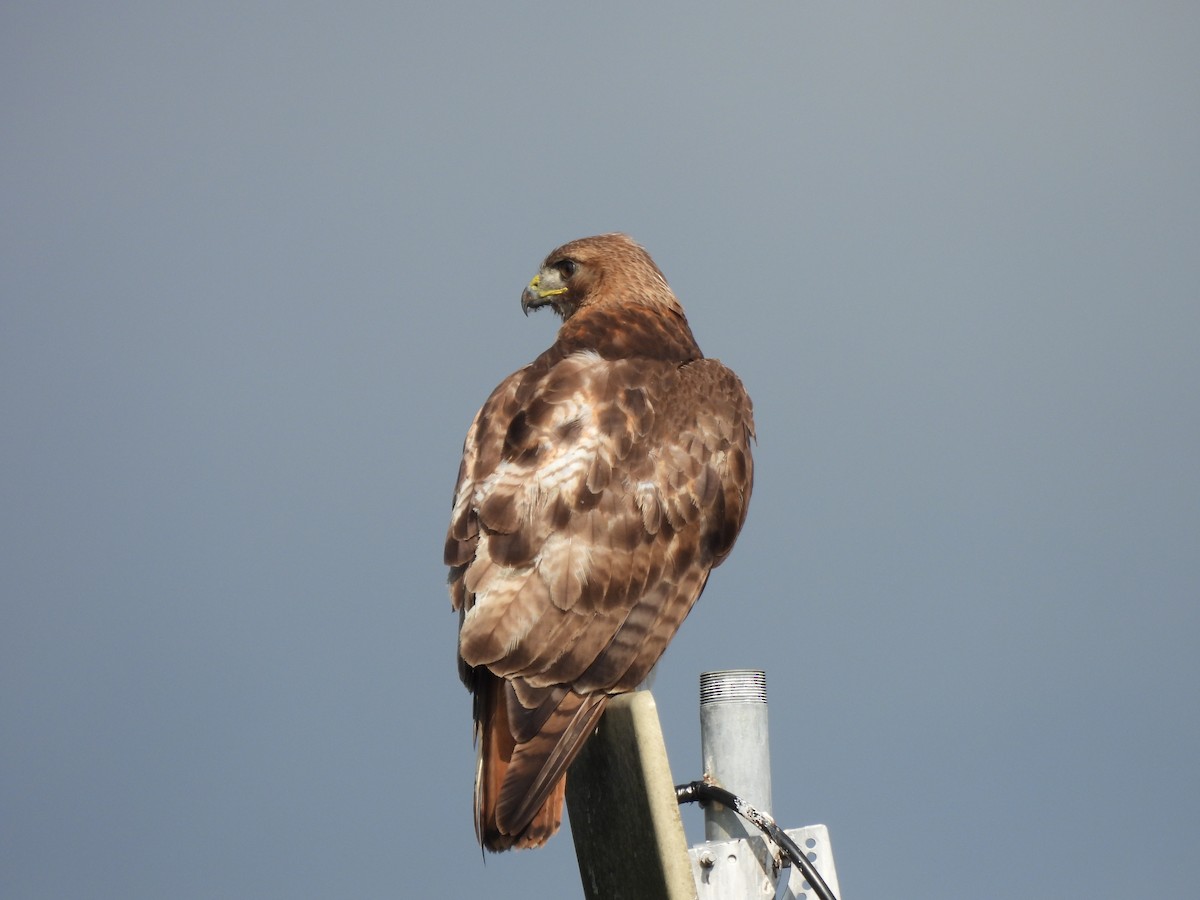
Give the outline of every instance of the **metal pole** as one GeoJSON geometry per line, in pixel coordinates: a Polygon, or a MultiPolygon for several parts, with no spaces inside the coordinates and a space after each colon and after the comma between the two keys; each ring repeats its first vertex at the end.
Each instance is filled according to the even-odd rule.
{"type": "MultiPolygon", "coordinates": [[[[726,670],[701,673],[700,680],[700,710],[703,769],[705,777],[741,798],[760,811],[771,814],[771,787],[766,686],[765,672],[757,670],[726,670]]],[[[730,809],[714,803],[705,807],[705,831],[708,842],[742,839],[750,835],[741,819],[730,809]]]]}

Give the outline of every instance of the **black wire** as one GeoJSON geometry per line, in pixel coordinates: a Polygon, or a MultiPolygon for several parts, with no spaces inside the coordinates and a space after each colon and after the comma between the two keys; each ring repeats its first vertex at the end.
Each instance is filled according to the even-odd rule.
{"type": "Polygon", "coordinates": [[[820,900],[838,900],[807,857],[806,853],[780,828],[770,816],[755,809],[740,798],[728,791],[703,781],[694,781],[688,784],[676,786],[675,790],[678,804],[713,801],[732,809],[756,826],[778,845],[794,864],[798,866],[820,900]]]}

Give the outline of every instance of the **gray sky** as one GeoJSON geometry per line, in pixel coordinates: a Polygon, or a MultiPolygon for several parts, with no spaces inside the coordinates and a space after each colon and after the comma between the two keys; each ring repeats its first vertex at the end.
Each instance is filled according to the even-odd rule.
{"type": "Polygon", "coordinates": [[[13,897],[581,897],[567,833],[544,850],[481,860],[472,836],[470,701],[457,680],[441,550],[463,433],[493,384],[552,342],[555,319],[519,315],[519,292],[552,246],[591,233],[625,229],[647,246],[684,302],[701,346],[737,370],[756,401],[757,488],[745,532],[660,665],[655,692],[677,781],[699,775],[696,680],[704,668],[765,667],[770,681],[776,815],[784,825],[828,824],[846,897],[1183,896],[1194,894],[1200,665],[1200,251],[1200,9],[1188,3],[634,4],[172,4],[6,5],[0,15],[0,421],[4,474],[0,499],[0,896],[13,897]]]}

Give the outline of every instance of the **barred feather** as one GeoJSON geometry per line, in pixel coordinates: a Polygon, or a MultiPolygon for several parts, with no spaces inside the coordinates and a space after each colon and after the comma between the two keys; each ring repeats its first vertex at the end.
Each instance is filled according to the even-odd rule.
{"type": "Polygon", "coordinates": [[[460,612],[459,651],[461,676],[474,694],[479,757],[476,785],[476,819],[479,841],[490,850],[539,846],[560,827],[566,770],[594,729],[609,697],[633,689],[645,678],[703,590],[711,570],[727,557],[745,518],[753,481],[751,403],[738,378],[718,361],[703,358],[676,298],[646,252],[625,235],[604,235],[567,244],[547,256],[539,279],[558,279],[566,288],[547,297],[526,293],[525,305],[551,305],[565,319],[554,346],[500,384],[481,408],[467,434],[445,550],[452,606],[460,612]]]}

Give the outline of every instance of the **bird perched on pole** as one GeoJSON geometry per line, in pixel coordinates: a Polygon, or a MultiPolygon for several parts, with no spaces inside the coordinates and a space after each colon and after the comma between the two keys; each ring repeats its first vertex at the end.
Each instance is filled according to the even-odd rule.
{"type": "Polygon", "coordinates": [[[523,311],[550,306],[563,320],[554,345],[502,382],[478,411],[467,433],[445,548],[452,606],[460,615],[458,650],[461,677],[473,694],[477,750],[475,809],[477,837],[489,851],[541,846],[560,826],[567,769],[596,726],[610,697],[633,689],[645,679],[705,587],[711,570],[728,557],[745,519],[754,477],[750,445],[754,434],[751,401],[735,373],[700,352],[679,302],[648,253],[625,234],[607,234],[569,242],[550,253],[520,298],[523,311]]]}

